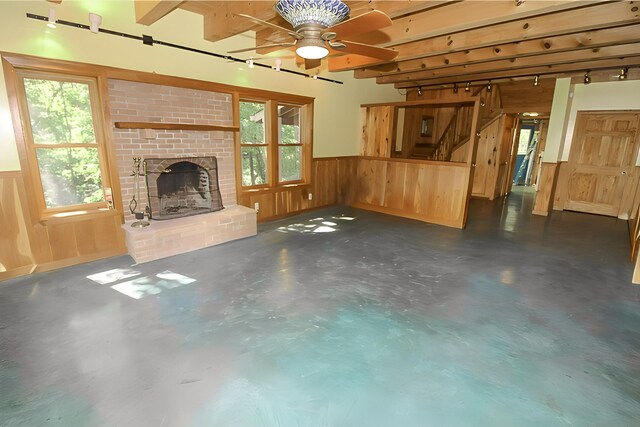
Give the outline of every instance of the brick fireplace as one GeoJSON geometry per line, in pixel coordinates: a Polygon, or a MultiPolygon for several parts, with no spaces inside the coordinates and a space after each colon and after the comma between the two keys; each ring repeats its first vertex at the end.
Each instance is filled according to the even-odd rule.
{"type": "MultiPolygon", "coordinates": [[[[119,129],[114,127],[113,132],[122,196],[122,204],[125,208],[125,230],[129,252],[137,262],[144,262],[256,234],[255,210],[237,205],[236,198],[234,161],[234,134],[229,131],[119,129]],[[170,163],[176,165],[186,182],[179,185],[167,184],[174,201],[166,200],[164,216],[161,213],[160,199],[147,198],[147,189],[144,178],[139,180],[141,210],[149,203],[154,216],[167,221],[154,220],[144,229],[132,229],[129,224],[135,219],[127,208],[134,194],[135,183],[132,168],[134,157],[142,157],[147,163],[147,171],[154,170],[146,177],[152,190],[157,190],[157,180],[170,163]],[[183,212],[186,206],[194,207],[195,211],[208,212],[201,215],[183,212]],[[211,178],[214,164],[218,187],[211,178]],[[205,185],[209,186],[208,197],[203,190],[205,185]]],[[[232,98],[231,94],[111,79],[109,83],[109,102],[113,122],[142,122],[231,126],[233,122],[232,98]]]]}

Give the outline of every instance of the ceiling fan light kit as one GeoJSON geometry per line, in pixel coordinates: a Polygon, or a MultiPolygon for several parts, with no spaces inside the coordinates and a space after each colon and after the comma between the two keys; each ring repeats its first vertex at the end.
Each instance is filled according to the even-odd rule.
{"type": "Polygon", "coordinates": [[[301,57],[307,59],[320,59],[326,57],[330,51],[324,46],[324,41],[320,39],[314,39],[306,38],[297,43],[296,53],[301,57]]]}

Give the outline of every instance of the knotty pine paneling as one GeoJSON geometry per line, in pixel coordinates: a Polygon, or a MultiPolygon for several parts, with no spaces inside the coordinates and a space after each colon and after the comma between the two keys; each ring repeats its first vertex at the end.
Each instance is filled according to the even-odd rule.
{"type": "Polygon", "coordinates": [[[259,203],[258,221],[263,221],[291,215],[306,210],[337,204],[348,204],[351,199],[352,185],[357,157],[334,157],[332,158],[319,158],[313,159],[311,167],[312,176],[310,184],[256,191],[241,191],[238,195],[238,203],[254,209],[255,203],[259,203]],[[313,196],[309,201],[309,194],[313,196]]]}
{"type": "Polygon", "coordinates": [[[10,172],[0,172],[0,280],[40,271],[44,271],[126,253],[124,234],[121,228],[120,213],[116,210],[104,212],[96,215],[82,215],[33,223],[29,211],[22,174],[19,170],[10,172]]]}
{"type": "Polygon", "coordinates": [[[407,159],[383,159],[362,157],[358,159],[357,173],[351,206],[457,228],[464,228],[466,221],[468,202],[468,191],[470,167],[465,164],[457,164],[419,161],[407,159]]]}
{"type": "Polygon", "coordinates": [[[554,199],[554,195],[556,191],[556,185],[558,177],[559,168],[558,163],[549,163],[543,162],[541,168],[540,179],[532,213],[538,215],[547,216],[552,209],[552,204],[554,199]]]}
{"type": "Polygon", "coordinates": [[[395,149],[395,137],[397,126],[395,118],[395,106],[369,106],[362,108],[363,125],[361,147],[361,155],[387,158],[391,156],[392,149],[395,149]]]}

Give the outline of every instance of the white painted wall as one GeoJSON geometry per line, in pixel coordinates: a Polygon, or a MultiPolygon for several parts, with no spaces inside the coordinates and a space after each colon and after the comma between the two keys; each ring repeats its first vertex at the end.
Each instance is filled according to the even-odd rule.
{"type": "Polygon", "coordinates": [[[557,79],[554,91],[554,95],[550,115],[544,154],[543,158],[543,162],[550,162],[554,163],[558,161],[565,135],[567,114],[569,110],[570,100],[569,96],[570,92],[571,82],[571,78],[557,79]]]}
{"type": "MultiPolygon", "coordinates": [[[[86,0],[64,0],[60,6],[40,0],[17,1],[0,1],[0,51],[82,62],[203,80],[315,97],[314,157],[358,155],[361,129],[360,104],[390,101],[401,101],[405,98],[390,85],[376,85],[374,79],[356,80],[351,72],[339,73],[322,72],[321,76],[343,81],[343,86],[261,68],[248,69],[246,65],[161,46],[145,46],[138,41],[61,26],[55,29],[48,29],[44,22],[26,18],[27,12],[46,16],[50,7],[56,9],[58,19],[88,24],[88,12],[94,12],[103,16],[102,27],[138,35],[147,34],[158,40],[175,43],[223,54],[232,49],[251,46],[254,42],[250,33],[215,43],[203,40],[203,18],[199,15],[178,9],[148,28],[135,23],[133,0],[106,1],[86,0]]],[[[8,105],[4,77],[0,72],[0,171],[20,169],[8,105]]],[[[285,59],[283,67],[297,70],[291,59],[285,59]]],[[[234,55],[248,60],[252,53],[234,55]]],[[[273,64],[273,58],[259,61],[273,64]]]]}
{"type": "MultiPolygon", "coordinates": [[[[575,85],[573,94],[573,98],[567,120],[566,131],[564,139],[564,145],[560,160],[567,161],[569,156],[576,118],[577,111],[610,110],[640,110],[640,81],[635,80],[631,81],[616,81],[593,83],[588,85],[580,84],[575,85]]],[[[640,155],[636,164],[640,166],[640,155]]]]}

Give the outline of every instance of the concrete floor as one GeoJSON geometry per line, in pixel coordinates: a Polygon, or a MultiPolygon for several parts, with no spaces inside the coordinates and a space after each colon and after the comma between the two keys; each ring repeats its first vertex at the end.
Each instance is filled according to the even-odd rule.
{"type": "Polygon", "coordinates": [[[632,285],[626,222],[617,219],[565,212],[547,218],[531,216],[531,194],[516,191],[505,201],[473,201],[468,226],[464,231],[340,207],[321,210],[261,226],[257,237],[137,266],[126,256],[0,283],[0,426],[368,426],[640,426],[640,287],[632,285]]]}

